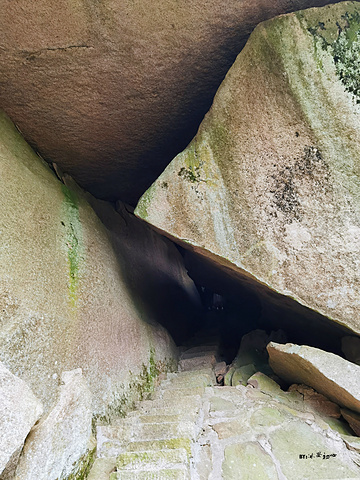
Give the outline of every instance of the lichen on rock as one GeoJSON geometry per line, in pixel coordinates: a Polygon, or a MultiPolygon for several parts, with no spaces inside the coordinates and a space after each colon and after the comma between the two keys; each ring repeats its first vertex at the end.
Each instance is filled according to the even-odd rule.
{"type": "Polygon", "coordinates": [[[176,241],[208,258],[221,268],[225,265],[262,295],[279,295],[287,297],[331,320],[346,331],[360,332],[358,298],[360,294],[358,279],[360,246],[360,159],[360,106],[357,102],[359,74],[359,2],[343,2],[321,8],[315,8],[277,17],[257,26],[218,90],[212,106],[199,128],[197,135],[186,149],[175,157],[151,188],[151,198],[146,192],[134,212],[176,241]],[[146,202],[146,217],[142,213],[146,202]]]}

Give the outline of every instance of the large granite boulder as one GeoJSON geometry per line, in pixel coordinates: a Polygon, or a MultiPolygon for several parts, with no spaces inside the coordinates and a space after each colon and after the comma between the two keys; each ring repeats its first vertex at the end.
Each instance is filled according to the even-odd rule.
{"type": "Polygon", "coordinates": [[[140,200],[135,213],[170,237],[236,273],[245,283],[276,292],[360,334],[360,286],[358,279],[360,264],[360,177],[360,90],[358,72],[360,48],[360,2],[344,2],[338,4],[282,16],[263,23],[256,28],[217,92],[211,109],[204,119],[195,138],[187,148],[177,156],[140,200]]]}
{"type": "Polygon", "coordinates": [[[95,440],[92,435],[92,401],[91,394],[82,375],[81,368],[76,370],[62,373],[61,378],[62,384],[59,390],[59,398],[46,417],[42,419],[31,431],[27,439],[16,470],[15,480],[56,480],[85,478],[91,466],[96,447],[95,440]]]}
{"type": "Polygon", "coordinates": [[[0,219],[0,359],[17,375],[28,383],[47,409],[55,400],[61,372],[81,367],[92,393],[94,413],[102,414],[120,409],[130,401],[133,394],[141,394],[143,388],[147,389],[157,372],[177,360],[174,344],[166,330],[157,323],[160,302],[165,306],[164,314],[180,323],[187,322],[188,312],[197,299],[195,286],[186,274],[179,252],[171,243],[152,232],[123,207],[121,215],[109,204],[91,199],[103,221],[99,217],[87,201],[81,190],[67,180],[68,186],[62,184],[46,164],[33,152],[6,116],[0,113],[0,180],[1,186],[0,219]],[[179,310],[177,299],[181,300],[183,310],[179,310]]]}
{"type": "Polygon", "coordinates": [[[173,157],[186,146],[194,134],[219,85],[254,26],[261,21],[282,13],[312,6],[327,4],[335,0],[198,0],[194,2],[179,2],[171,0],[138,1],[94,0],[59,1],[55,3],[44,0],[29,3],[25,0],[3,0],[1,4],[0,33],[0,58],[1,72],[0,105],[19,126],[26,138],[48,160],[59,164],[97,197],[135,202],[173,157]]]}
{"type": "Polygon", "coordinates": [[[360,366],[354,364],[332,353],[326,352],[313,347],[290,344],[281,345],[271,341],[267,347],[269,355],[269,363],[271,367],[278,376],[290,383],[301,383],[310,386],[339,405],[360,413],[360,366]]]}
{"type": "Polygon", "coordinates": [[[12,478],[20,454],[25,440],[30,430],[42,415],[43,409],[41,402],[35,396],[26,383],[15,376],[0,361],[0,480],[6,480],[12,478]]]}

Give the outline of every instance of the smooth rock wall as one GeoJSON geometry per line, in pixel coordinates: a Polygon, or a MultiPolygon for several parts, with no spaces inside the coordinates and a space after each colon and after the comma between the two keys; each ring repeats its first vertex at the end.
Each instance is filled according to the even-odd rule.
{"type": "MultiPolygon", "coordinates": [[[[115,410],[126,404],[130,383],[147,383],[156,372],[155,365],[165,367],[176,360],[174,344],[166,330],[158,324],[151,302],[143,305],[133,293],[137,282],[146,283],[148,270],[153,270],[150,280],[162,282],[159,298],[167,298],[174,285],[181,292],[183,303],[197,301],[192,283],[187,277],[176,248],[141,226],[137,220],[118,215],[111,206],[98,204],[100,209],[110,212],[112,225],[105,227],[87,201],[81,189],[65,186],[27,144],[4,113],[0,113],[0,239],[0,360],[16,375],[27,382],[47,409],[54,403],[61,372],[81,367],[92,392],[94,413],[104,414],[109,405],[115,410]],[[123,270],[130,270],[133,263],[131,244],[133,235],[136,243],[143,234],[142,252],[147,259],[147,268],[134,270],[132,285],[123,270]],[[150,367],[144,373],[144,365],[150,367]],[[110,234],[109,228],[116,231],[110,234]]],[[[167,311],[181,319],[174,301],[167,311]]]]}

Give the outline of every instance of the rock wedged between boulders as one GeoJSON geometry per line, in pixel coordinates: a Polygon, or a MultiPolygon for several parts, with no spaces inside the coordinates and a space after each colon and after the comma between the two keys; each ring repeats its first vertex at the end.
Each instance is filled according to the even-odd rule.
{"type": "Polygon", "coordinates": [[[290,344],[283,345],[270,342],[267,348],[269,355],[269,363],[274,372],[289,383],[301,383],[310,386],[320,393],[339,405],[359,413],[360,411],[360,367],[332,353],[326,352],[313,347],[290,344]]]}
{"type": "Polygon", "coordinates": [[[230,386],[230,385],[235,386],[239,384],[246,385],[249,378],[258,371],[269,375],[274,374],[268,364],[268,354],[266,348],[267,344],[271,341],[275,341],[282,342],[286,341],[286,334],[282,330],[272,331],[269,335],[266,331],[259,329],[251,331],[243,336],[237,354],[224,378],[224,384],[230,386]]]}
{"type": "Polygon", "coordinates": [[[360,334],[360,285],[358,281],[360,266],[360,152],[360,93],[356,68],[359,54],[360,2],[342,2],[334,5],[283,15],[258,25],[226,76],[216,95],[212,106],[199,127],[198,133],[186,149],[175,158],[139,201],[135,213],[183,246],[209,259],[219,267],[229,270],[262,295],[280,294],[279,303],[292,300],[322,315],[326,325],[330,320],[360,334]]]}

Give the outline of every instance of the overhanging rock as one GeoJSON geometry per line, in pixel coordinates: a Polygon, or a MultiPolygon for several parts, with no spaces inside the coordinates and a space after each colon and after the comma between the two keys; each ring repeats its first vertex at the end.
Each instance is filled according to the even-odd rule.
{"type": "Polygon", "coordinates": [[[213,105],[188,148],[178,155],[141,199],[134,213],[170,237],[235,272],[245,280],[281,294],[359,334],[360,290],[358,274],[360,265],[360,181],[359,176],[360,154],[360,88],[357,68],[360,51],[360,2],[343,3],[282,16],[261,24],[256,28],[217,92],[213,105]]]}

